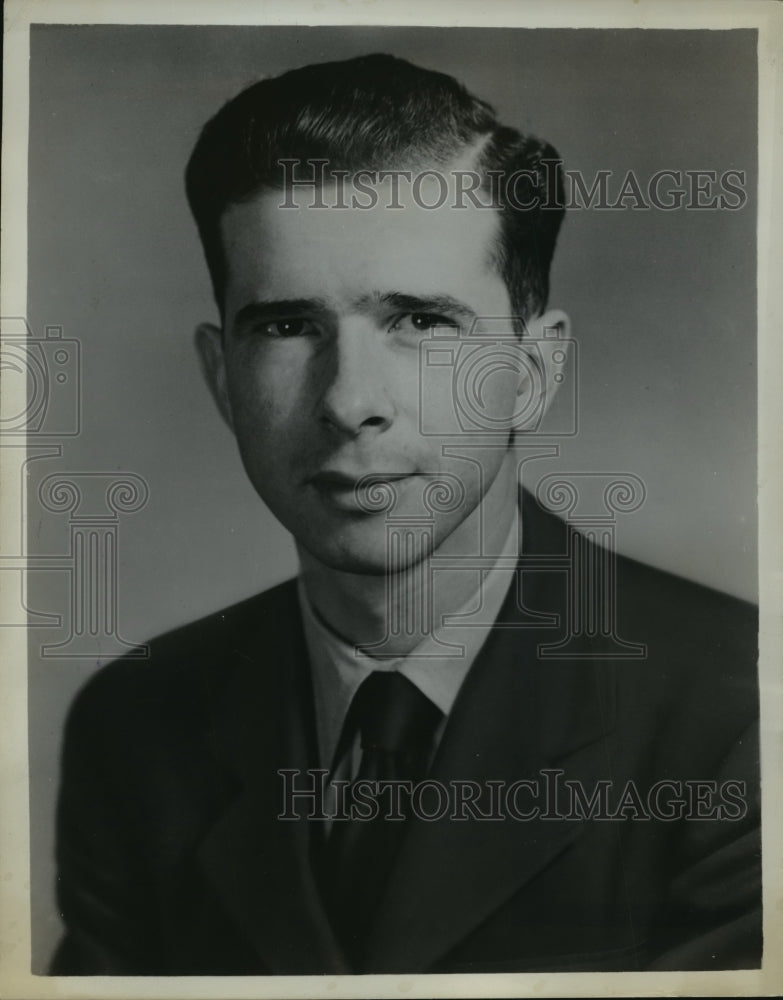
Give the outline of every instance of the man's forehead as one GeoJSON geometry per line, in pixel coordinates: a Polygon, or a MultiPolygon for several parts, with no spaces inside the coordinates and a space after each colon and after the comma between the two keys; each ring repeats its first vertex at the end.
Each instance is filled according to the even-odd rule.
{"type": "MultiPolygon", "coordinates": [[[[430,211],[417,207],[396,210],[377,207],[371,210],[306,207],[280,208],[278,191],[267,191],[253,200],[228,209],[223,220],[227,275],[227,305],[231,313],[258,299],[280,300],[305,298],[327,302],[330,312],[379,311],[380,306],[398,305],[404,295],[432,303],[426,310],[441,311],[455,315],[454,301],[473,314],[505,307],[505,286],[494,262],[500,220],[495,210],[469,212],[447,207],[430,211]]],[[[411,301],[413,312],[422,307],[411,301]]]]}
{"type": "Polygon", "coordinates": [[[434,176],[426,176],[415,190],[402,182],[396,192],[384,185],[349,181],[312,189],[298,189],[288,192],[266,189],[251,198],[227,208],[221,219],[221,233],[227,257],[254,255],[270,256],[292,251],[311,256],[316,253],[346,253],[403,258],[408,254],[414,262],[424,255],[435,266],[439,256],[445,258],[460,250],[478,266],[492,267],[500,233],[500,213],[492,206],[479,206],[442,195],[442,185],[434,176]]]}

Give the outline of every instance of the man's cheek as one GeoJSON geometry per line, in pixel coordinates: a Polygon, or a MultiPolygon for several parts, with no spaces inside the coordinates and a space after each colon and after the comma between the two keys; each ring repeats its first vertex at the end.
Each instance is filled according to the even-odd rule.
{"type": "Polygon", "coordinates": [[[235,414],[235,419],[250,433],[262,434],[271,432],[276,427],[285,424],[289,419],[288,412],[291,408],[291,399],[286,397],[281,384],[275,384],[266,373],[263,377],[247,373],[236,386],[233,395],[239,412],[235,414]]]}
{"type": "Polygon", "coordinates": [[[418,396],[416,400],[417,428],[420,434],[425,437],[438,437],[459,434],[460,428],[455,408],[454,371],[454,351],[445,345],[443,348],[437,347],[422,352],[418,380],[418,396]]]}
{"type": "Polygon", "coordinates": [[[522,373],[519,352],[515,345],[504,344],[477,345],[445,340],[424,344],[420,355],[418,420],[420,432],[425,436],[443,436],[473,434],[506,436],[511,427],[520,404],[518,390],[522,373]]]}

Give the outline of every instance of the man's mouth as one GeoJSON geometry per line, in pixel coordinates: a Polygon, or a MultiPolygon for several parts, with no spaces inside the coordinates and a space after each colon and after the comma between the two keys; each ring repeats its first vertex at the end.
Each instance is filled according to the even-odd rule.
{"type": "Polygon", "coordinates": [[[340,510],[356,513],[371,514],[384,513],[391,509],[399,496],[415,477],[413,472],[372,472],[356,473],[339,470],[322,470],[311,477],[308,481],[328,504],[340,510]]]}

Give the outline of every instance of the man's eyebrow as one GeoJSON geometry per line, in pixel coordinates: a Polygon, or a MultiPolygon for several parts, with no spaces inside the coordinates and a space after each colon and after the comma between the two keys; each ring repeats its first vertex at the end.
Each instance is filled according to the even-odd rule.
{"type": "Polygon", "coordinates": [[[438,313],[449,314],[464,319],[472,320],[476,318],[476,314],[469,306],[450,295],[437,293],[422,295],[416,295],[394,291],[385,293],[377,293],[362,298],[361,304],[379,305],[388,306],[403,313],[438,313]]]}
{"type": "Polygon", "coordinates": [[[245,305],[238,310],[233,320],[232,325],[234,329],[240,329],[273,316],[285,317],[305,313],[313,314],[331,312],[328,302],[324,299],[316,298],[296,298],[294,299],[264,300],[255,300],[245,305]]]}

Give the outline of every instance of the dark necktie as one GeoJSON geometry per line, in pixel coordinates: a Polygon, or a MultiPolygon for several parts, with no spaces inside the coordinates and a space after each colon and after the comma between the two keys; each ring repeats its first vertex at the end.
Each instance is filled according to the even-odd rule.
{"type": "Polygon", "coordinates": [[[347,811],[360,802],[352,797],[358,782],[378,782],[379,795],[366,795],[374,786],[363,785],[364,797],[377,801],[378,815],[371,819],[335,819],[327,844],[325,882],[329,909],[336,932],[347,954],[357,966],[361,965],[365,935],[386,883],[410,810],[410,796],[401,785],[398,793],[387,783],[419,781],[424,777],[432,750],[435,729],[444,715],[412,682],[397,672],[375,671],[364,681],[355,695],[344,725],[338,755],[350,746],[358,730],[363,752],[359,771],[346,796],[347,811]]]}

